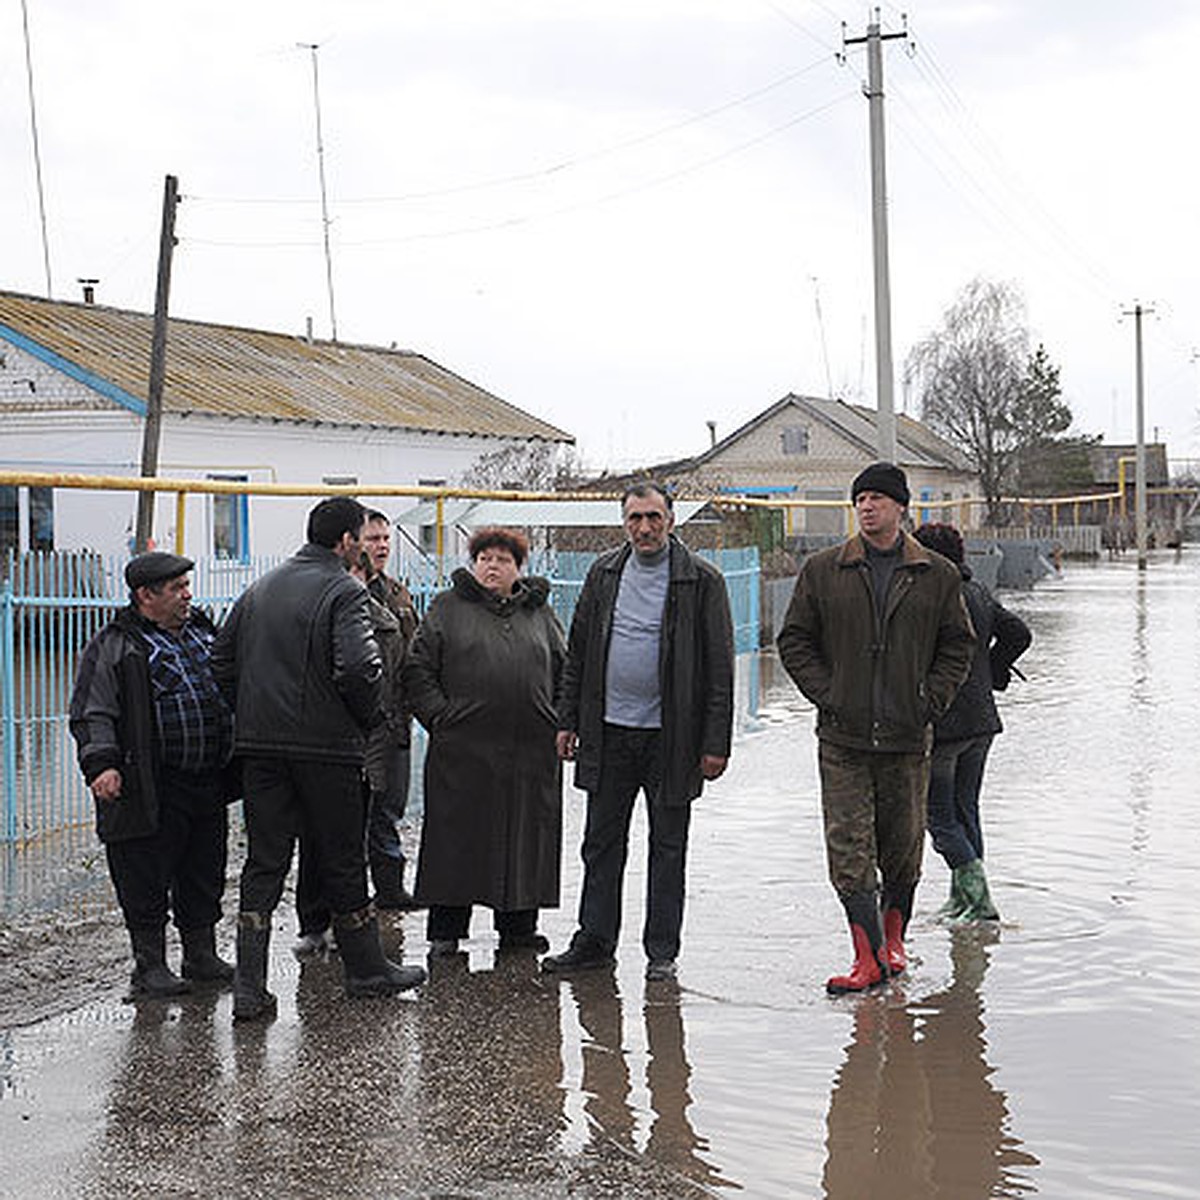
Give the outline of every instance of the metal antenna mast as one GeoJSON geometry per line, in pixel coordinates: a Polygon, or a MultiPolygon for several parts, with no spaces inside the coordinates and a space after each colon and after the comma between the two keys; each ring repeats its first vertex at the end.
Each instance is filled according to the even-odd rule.
{"type": "Polygon", "coordinates": [[[52,298],[52,280],[48,239],[38,128],[37,124],[31,48],[28,17],[27,0],[22,0],[22,13],[33,151],[40,220],[47,298],[52,298]]]}
{"type": "Polygon", "coordinates": [[[299,47],[310,51],[312,67],[316,141],[322,213],[322,224],[327,287],[332,340],[337,343],[338,335],[335,310],[333,276],[330,243],[330,220],[328,211],[320,101],[318,59],[319,44],[297,43],[299,47]]]}

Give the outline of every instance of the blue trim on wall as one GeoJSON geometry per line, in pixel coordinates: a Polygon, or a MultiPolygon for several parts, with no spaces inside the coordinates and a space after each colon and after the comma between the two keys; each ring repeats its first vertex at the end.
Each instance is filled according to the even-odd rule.
{"type": "Polygon", "coordinates": [[[146,404],[109,381],[83,368],[0,322],[0,337],[49,366],[63,373],[124,408],[140,416],[145,416],[146,404]]]}

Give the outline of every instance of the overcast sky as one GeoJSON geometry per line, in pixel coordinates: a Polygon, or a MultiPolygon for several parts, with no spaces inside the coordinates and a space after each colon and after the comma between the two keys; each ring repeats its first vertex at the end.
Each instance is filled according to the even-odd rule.
{"type": "MultiPolygon", "coordinates": [[[[875,404],[866,48],[841,41],[865,33],[869,8],[842,0],[205,0],[27,0],[54,296],[79,298],[78,276],[99,277],[98,302],[152,311],[164,175],[177,174],[182,194],[171,301],[173,316],[300,333],[330,334],[314,124],[312,54],[297,43],[317,43],[337,326],[340,340],[415,349],[576,436],[587,466],[619,468],[701,451],[712,419],[722,437],[791,390],[875,404]]],[[[1145,304],[1146,433],[1167,440],[1170,457],[1200,459],[1200,188],[1192,127],[1200,7],[1190,0],[918,1],[909,9],[908,37],[884,48],[896,402],[903,406],[902,362],[974,275],[1015,283],[1026,296],[1030,331],[1059,365],[1078,431],[1128,442],[1135,426],[1133,304],[1145,304]]],[[[20,0],[0,6],[0,289],[46,294],[20,0]]],[[[902,31],[900,9],[883,6],[884,32],[902,31]]]]}

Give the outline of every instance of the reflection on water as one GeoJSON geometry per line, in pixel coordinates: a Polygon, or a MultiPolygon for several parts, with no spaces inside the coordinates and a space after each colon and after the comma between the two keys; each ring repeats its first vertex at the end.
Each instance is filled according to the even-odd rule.
{"type": "Polygon", "coordinates": [[[953,977],[948,987],[912,1002],[890,996],[868,996],[855,999],[853,1033],[830,1095],[823,1187],[827,1200],[843,1200],[878,1195],[894,1200],[967,1200],[1028,1194],[1032,1189],[1027,1170],[1038,1163],[1008,1131],[1009,1121],[1005,1097],[992,1083],[993,1069],[987,1061],[981,986],[988,963],[988,944],[1000,935],[994,928],[963,928],[950,932],[953,977]]]}

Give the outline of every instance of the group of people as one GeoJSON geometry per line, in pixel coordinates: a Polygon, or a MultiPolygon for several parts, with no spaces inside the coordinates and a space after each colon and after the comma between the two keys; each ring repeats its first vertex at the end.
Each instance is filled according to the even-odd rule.
{"type": "Polygon", "coordinates": [[[721,574],[674,538],[671,496],[655,483],[632,486],[622,502],[626,544],[597,560],[583,585],[568,641],[549,604],[549,582],[523,573],[530,547],[522,532],[503,528],[480,529],[469,541],[469,560],[419,621],[406,589],[386,575],[388,520],[345,496],[323,500],[309,514],[305,546],[242,593],[219,630],[191,604],[191,559],[157,550],[134,558],[125,569],[131,604],[84,649],[70,715],[80,765],[96,801],[97,825],[134,951],[131,997],[171,997],[199,982],[233,983],[235,1021],[269,1018],[277,1007],[267,981],[272,920],[297,852],[298,955],[337,948],[348,995],[380,995],[412,990],[427,977],[423,967],[391,963],[382,948],[377,910],[426,908],[430,955],[454,954],[468,933],[473,906],[490,907],[501,950],[549,951],[538,924],[540,910],[560,902],[562,761],[573,760],[588,801],[579,928],[566,950],[543,958],[544,970],[564,972],[611,964],[618,940],[630,821],[637,794],[644,789],[651,819],[644,942],[649,978],[673,977],[682,926],[690,803],[729,761],[733,708],[733,642],[728,600],[721,574]],[[424,811],[414,894],[408,893],[397,825],[406,803],[412,715],[428,730],[424,811]],[[248,850],[240,878],[235,965],[218,956],[215,937],[225,880],[228,802],[243,799],[248,850]],[[173,918],[184,946],[180,975],[166,964],[166,925],[173,918]]]}
{"type": "MultiPolygon", "coordinates": [[[[219,630],[191,604],[190,559],[156,550],[132,559],[126,570],[131,602],[84,650],[71,702],[71,727],[134,954],[131,997],[172,997],[200,982],[233,985],[235,1021],[269,1018],[277,1005],[267,983],[271,929],[297,849],[298,956],[337,949],[348,996],[387,995],[418,987],[425,968],[391,962],[383,950],[377,911],[425,909],[430,956],[457,954],[477,905],[490,909],[500,949],[541,953],[541,970],[558,975],[611,965],[619,942],[631,818],[639,793],[646,797],[649,848],[642,942],[648,981],[673,979],[680,949],[691,802],[727,768],[732,740],[734,651],[728,595],[720,572],[676,538],[671,494],[649,481],[631,486],[621,500],[625,540],[590,566],[566,636],[550,605],[548,580],[524,573],[530,544],[519,530],[487,527],[469,539],[469,559],[419,620],[408,590],[386,574],[391,524],[347,496],[324,499],[309,513],[305,545],[243,592],[219,630]],[[577,929],[566,947],[551,955],[538,915],[559,903],[564,762],[587,797],[577,929]],[[225,883],[228,803],[242,798],[248,847],[239,886],[235,965],[219,957],[215,935],[225,883]],[[419,853],[412,894],[397,826],[406,809],[413,715],[429,733],[419,853]],[[184,950],[179,975],[167,965],[165,929],[173,918],[184,950]]],[[[829,979],[830,993],[865,990],[906,969],[904,944],[927,825],[954,872],[948,912],[957,917],[995,917],[983,869],[977,793],[989,744],[999,725],[990,690],[1004,685],[1029,631],[968,576],[958,532],[944,525],[903,532],[908,486],[900,468],[880,462],[860,473],[851,490],[860,533],[805,561],[778,642],[783,664],[816,707],[829,875],[847,911],[856,959],[847,974],[829,979]]]]}

